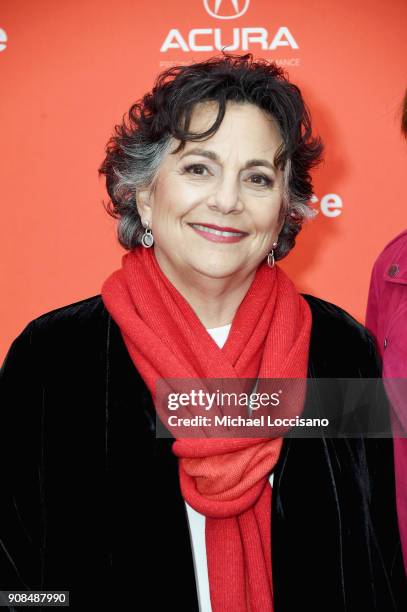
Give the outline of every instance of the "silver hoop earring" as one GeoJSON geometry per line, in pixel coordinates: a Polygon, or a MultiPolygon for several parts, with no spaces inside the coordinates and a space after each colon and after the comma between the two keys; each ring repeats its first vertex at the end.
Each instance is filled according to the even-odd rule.
{"type": "Polygon", "coordinates": [[[148,248],[152,247],[154,243],[154,238],[152,232],[152,230],[148,228],[149,223],[147,222],[146,221],[145,230],[141,240],[143,247],[148,248]]]}
{"type": "Polygon", "coordinates": [[[275,264],[274,251],[273,249],[268,253],[267,258],[267,263],[270,268],[273,268],[275,264]]]}
{"type": "Polygon", "coordinates": [[[277,241],[272,244],[272,249],[268,254],[267,259],[267,263],[270,268],[273,268],[275,264],[274,251],[274,250],[278,245],[277,241]]]}

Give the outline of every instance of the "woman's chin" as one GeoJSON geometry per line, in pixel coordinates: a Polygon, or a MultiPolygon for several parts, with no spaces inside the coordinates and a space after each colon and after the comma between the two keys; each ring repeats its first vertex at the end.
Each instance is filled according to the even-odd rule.
{"type": "Polygon", "coordinates": [[[242,262],[238,262],[234,263],[229,261],[218,261],[210,262],[200,260],[202,261],[191,263],[191,267],[195,272],[200,274],[209,278],[218,279],[235,276],[241,274],[248,267],[242,262]]]}

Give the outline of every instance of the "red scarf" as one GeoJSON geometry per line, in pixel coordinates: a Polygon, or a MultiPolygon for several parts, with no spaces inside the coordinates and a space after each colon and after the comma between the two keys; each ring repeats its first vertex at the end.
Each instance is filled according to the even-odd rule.
{"type": "MultiPolygon", "coordinates": [[[[155,382],[160,378],[306,378],[312,313],[307,303],[297,292],[292,283],[278,266],[271,268],[264,262],[258,268],[254,279],[236,313],[226,342],[222,349],[217,346],[189,304],[161,271],[152,249],[137,248],[123,256],[121,269],[113,273],[103,284],[102,295],[105,306],[119,326],[130,356],[155,400],[155,382]]],[[[179,476],[182,495],[191,506],[206,517],[205,533],[212,612],[273,612],[271,553],[271,488],[268,484],[268,478],[278,459],[282,444],[281,438],[224,439],[177,439],[171,448],[179,460],[179,476]]]]}

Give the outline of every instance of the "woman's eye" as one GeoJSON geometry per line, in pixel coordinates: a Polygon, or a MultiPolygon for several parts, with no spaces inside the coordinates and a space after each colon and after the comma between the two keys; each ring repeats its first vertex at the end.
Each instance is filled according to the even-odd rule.
{"type": "Polygon", "coordinates": [[[204,175],[204,174],[207,170],[206,166],[202,164],[193,164],[186,167],[185,170],[188,173],[196,175],[204,175]]]}
{"type": "MultiPolygon", "coordinates": [[[[198,176],[207,176],[210,172],[207,166],[203,164],[196,164],[191,164],[185,167],[184,170],[187,174],[198,176]]],[[[262,187],[268,187],[272,185],[273,181],[268,177],[262,174],[253,174],[248,177],[248,181],[255,185],[262,187]]]]}
{"type": "Polygon", "coordinates": [[[268,186],[272,184],[272,180],[270,179],[266,176],[259,174],[254,174],[256,175],[252,175],[249,177],[250,181],[257,185],[264,186],[268,186]]]}

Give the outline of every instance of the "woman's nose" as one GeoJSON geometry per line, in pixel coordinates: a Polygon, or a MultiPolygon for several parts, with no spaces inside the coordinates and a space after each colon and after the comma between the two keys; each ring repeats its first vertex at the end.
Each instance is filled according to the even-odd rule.
{"type": "Polygon", "coordinates": [[[243,203],[241,200],[241,196],[239,186],[235,180],[224,180],[218,184],[208,203],[209,207],[217,209],[225,214],[235,211],[240,211],[243,207],[243,203]]]}

